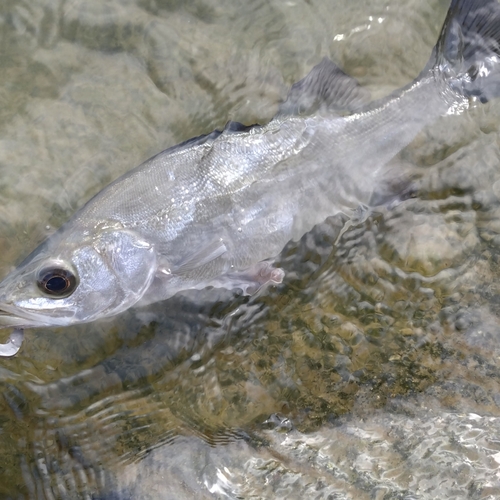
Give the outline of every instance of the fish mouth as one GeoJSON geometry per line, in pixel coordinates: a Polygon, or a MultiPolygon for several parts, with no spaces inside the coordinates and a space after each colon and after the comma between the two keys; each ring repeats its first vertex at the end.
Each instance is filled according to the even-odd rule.
{"type": "Polygon", "coordinates": [[[14,328],[19,329],[40,326],[45,326],[45,323],[38,318],[36,314],[25,311],[21,314],[19,312],[15,307],[0,303],[0,329],[9,328],[14,328]]]}
{"type": "Polygon", "coordinates": [[[0,309],[0,329],[12,327],[21,328],[26,328],[30,322],[25,319],[12,314],[0,309]]]}

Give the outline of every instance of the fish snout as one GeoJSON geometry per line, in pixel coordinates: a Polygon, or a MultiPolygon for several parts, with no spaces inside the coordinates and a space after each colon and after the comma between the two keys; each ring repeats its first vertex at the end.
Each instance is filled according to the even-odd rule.
{"type": "Polygon", "coordinates": [[[20,328],[30,326],[28,325],[33,322],[26,318],[19,315],[14,311],[12,307],[6,306],[0,302],[0,329],[9,328],[20,328]]]}

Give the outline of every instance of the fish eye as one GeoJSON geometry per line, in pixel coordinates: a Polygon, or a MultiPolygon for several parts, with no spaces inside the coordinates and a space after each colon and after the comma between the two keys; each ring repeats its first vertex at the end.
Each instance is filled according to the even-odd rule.
{"type": "Polygon", "coordinates": [[[44,294],[52,296],[55,298],[63,298],[72,294],[76,287],[77,281],[75,274],[68,269],[60,268],[49,268],[41,270],[37,283],[38,287],[44,294]]]}

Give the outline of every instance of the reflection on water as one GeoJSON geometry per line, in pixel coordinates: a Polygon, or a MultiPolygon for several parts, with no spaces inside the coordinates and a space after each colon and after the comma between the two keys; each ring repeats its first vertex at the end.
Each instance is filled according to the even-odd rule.
{"type": "MultiPolygon", "coordinates": [[[[498,127],[500,104],[494,102],[463,115],[440,120],[424,132],[394,160],[394,166],[413,174],[416,196],[392,207],[382,207],[338,238],[345,219],[334,217],[283,250],[279,260],[287,275],[283,284],[247,298],[222,290],[193,291],[110,320],[71,328],[27,331],[25,345],[17,358],[0,360],[0,498],[414,498],[497,498],[500,494],[499,468],[500,366],[499,330],[500,194],[498,127]]],[[[425,64],[447,8],[447,1],[237,1],[113,0],[109,2],[70,0],[10,0],[0,3],[0,167],[0,235],[2,275],[107,182],[154,153],[181,140],[223,125],[228,118],[250,123],[269,120],[289,87],[327,54],[378,96],[410,81],[425,64]]]]}

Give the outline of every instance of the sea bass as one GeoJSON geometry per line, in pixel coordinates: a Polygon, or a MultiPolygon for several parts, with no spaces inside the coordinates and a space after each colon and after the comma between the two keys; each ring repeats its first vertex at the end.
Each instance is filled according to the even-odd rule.
{"type": "Polygon", "coordinates": [[[429,63],[412,83],[381,100],[369,102],[368,92],[327,58],[322,61],[304,79],[294,85],[271,123],[247,127],[230,121],[226,128],[191,140],[161,152],[103,189],[0,283],[0,326],[16,328],[9,342],[0,349],[2,355],[14,355],[22,343],[21,329],[42,326],[64,326],[116,315],[128,308],[166,299],[181,290],[214,287],[238,288],[249,294],[268,282],[281,283],[285,273],[265,260],[277,256],[288,241],[296,239],[329,216],[341,212],[349,214],[359,206],[369,205],[386,172],[383,167],[427,125],[441,116],[467,109],[472,98],[484,102],[500,95],[500,7],[497,0],[453,0],[429,63]]]}

